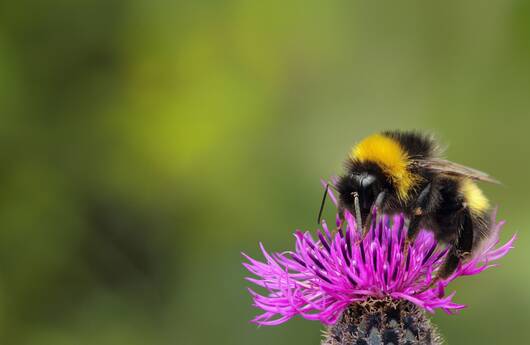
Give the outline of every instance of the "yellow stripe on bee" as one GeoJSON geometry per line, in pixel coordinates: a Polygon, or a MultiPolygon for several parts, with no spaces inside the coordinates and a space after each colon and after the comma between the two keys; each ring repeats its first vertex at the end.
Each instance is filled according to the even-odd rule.
{"type": "Polygon", "coordinates": [[[489,208],[489,200],[485,196],[480,188],[470,179],[465,178],[461,182],[460,188],[466,202],[472,212],[477,213],[482,213],[489,208]]]}
{"type": "Polygon", "coordinates": [[[374,134],[364,139],[356,146],[352,149],[351,156],[352,160],[357,160],[361,162],[372,162],[378,165],[392,180],[397,190],[397,193],[400,199],[406,200],[410,189],[418,182],[418,177],[414,175],[408,170],[409,158],[407,154],[398,142],[393,139],[380,134],[374,134]]]}

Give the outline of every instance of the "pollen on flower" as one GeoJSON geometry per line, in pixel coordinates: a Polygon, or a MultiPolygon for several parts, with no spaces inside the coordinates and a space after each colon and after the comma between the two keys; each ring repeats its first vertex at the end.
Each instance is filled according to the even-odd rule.
{"type": "Polygon", "coordinates": [[[295,250],[270,254],[260,242],[260,247],[265,260],[261,262],[243,254],[247,261],[243,264],[254,277],[247,277],[248,281],[262,288],[262,293],[249,288],[255,307],[264,311],[251,321],[261,325],[278,325],[297,315],[329,325],[335,324],[346,310],[356,304],[371,299],[389,299],[408,302],[431,313],[438,308],[448,313],[463,309],[464,305],[453,302],[454,292],[446,295],[445,290],[449,283],[460,276],[477,274],[492,266],[492,262],[507,254],[515,239],[515,235],[505,244],[499,247],[499,232],[503,223],[494,223],[492,233],[472,258],[460,265],[452,275],[431,287],[432,280],[436,272],[441,267],[449,249],[439,246],[431,231],[422,230],[406,252],[404,246],[407,230],[404,215],[384,216],[373,222],[367,235],[362,239],[351,214],[346,212],[345,221],[338,232],[333,231],[324,223],[314,236],[308,232],[295,231],[295,250]]]}

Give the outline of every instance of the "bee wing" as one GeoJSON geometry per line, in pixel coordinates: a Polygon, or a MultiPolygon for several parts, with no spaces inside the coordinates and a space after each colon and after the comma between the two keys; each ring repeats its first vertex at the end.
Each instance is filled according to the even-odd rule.
{"type": "Polygon", "coordinates": [[[483,172],[460,164],[443,159],[437,158],[430,158],[428,159],[419,159],[414,161],[417,166],[422,167],[431,171],[445,174],[449,175],[467,177],[476,180],[499,184],[501,183],[487,174],[483,172]]]}

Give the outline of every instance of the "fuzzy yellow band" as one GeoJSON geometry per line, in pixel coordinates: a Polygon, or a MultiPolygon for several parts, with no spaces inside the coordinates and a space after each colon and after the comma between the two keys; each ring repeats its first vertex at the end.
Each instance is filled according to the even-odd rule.
{"type": "Polygon", "coordinates": [[[399,198],[403,200],[407,200],[409,191],[417,183],[418,177],[414,175],[408,170],[409,158],[398,142],[393,139],[380,134],[374,134],[364,139],[352,149],[351,158],[362,162],[372,162],[380,166],[385,173],[390,177],[397,191],[399,198]]]}

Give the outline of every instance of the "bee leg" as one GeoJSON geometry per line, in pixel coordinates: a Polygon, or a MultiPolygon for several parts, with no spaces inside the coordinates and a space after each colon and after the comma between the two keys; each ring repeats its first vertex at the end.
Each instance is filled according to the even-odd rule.
{"type": "Polygon", "coordinates": [[[442,266],[427,288],[424,288],[421,292],[431,289],[436,286],[440,280],[443,280],[450,276],[456,269],[460,263],[461,259],[456,248],[452,248],[448,253],[442,266]]]}
{"type": "Polygon", "coordinates": [[[376,223],[379,222],[381,211],[381,207],[384,200],[385,195],[385,191],[381,191],[377,196],[375,201],[371,208],[371,209],[365,221],[361,238],[364,239],[370,228],[374,211],[376,212],[376,223]]]}
{"type": "Polygon", "coordinates": [[[361,216],[359,200],[359,196],[357,192],[353,192],[352,194],[354,198],[354,202],[355,212],[356,223],[357,231],[361,231],[362,234],[363,225],[362,227],[362,220],[361,216]]]}
{"type": "Polygon", "coordinates": [[[464,202],[463,206],[463,217],[461,230],[459,234],[457,245],[458,254],[462,259],[466,259],[470,254],[472,250],[474,242],[474,230],[473,219],[469,209],[464,202]]]}
{"type": "Polygon", "coordinates": [[[430,287],[434,286],[439,281],[447,278],[454,273],[460,263],[468,258],[472,250],[474,234],[473,227],[472,217],[469,210],[465,204],[463,204],[463,213],[457,240],[448,254],[442,266],[433,281],[431,282],[430,287]]]}
{"type": "Polygon", "coordinates": [[[469,252],[463,251],[457,247],[453,247],[448,253],[442,266],[427,288],[426,287],[423,291],[430,289],[436,286],[437,283],[441,280],[445,280],[454,273],[462,261],[468,256],[469,252]]]}
{"type": "Polygon", "coordinates": [[[408,254],[408,250],[410,245],[415,239],[419,232],[420,228],[420,223],[428,207],[429,202],[429,198],[431,190],[431,183],[429,183],[420,193],[415,203],[412,214],[409,221],[408,227],[407,236],[405,240],[404,251],[404,257],[406,258],[408,254]]]}

